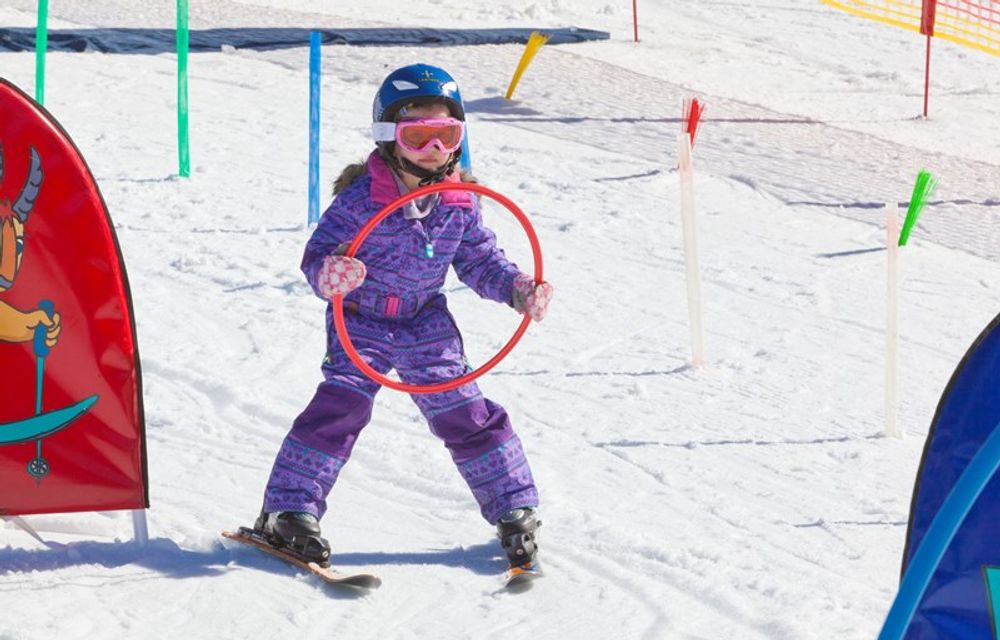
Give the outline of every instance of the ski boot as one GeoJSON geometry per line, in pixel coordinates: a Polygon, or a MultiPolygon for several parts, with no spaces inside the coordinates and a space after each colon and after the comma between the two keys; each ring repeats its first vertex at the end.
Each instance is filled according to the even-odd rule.
{"type": "Polygon", "coordinates": [[[506,553],[511,567],[526,567],[532,565],[538,548],[535,538],[535,532],[542,523],[536,517],[535,509],[530,507],[512,509],[502,516],[497,523],[497,534],[506,553]]]}
{"type": "Polygon", "coordinates": [[[254,525],[254,531],[270,545],[287,552],[307,562],[314,562],[325,568],[330,566],[329,560],[331,548],[327,540],[322,538],[318,520],[311,513],[284,511],[286,512],[261,513],[254,525]]]}

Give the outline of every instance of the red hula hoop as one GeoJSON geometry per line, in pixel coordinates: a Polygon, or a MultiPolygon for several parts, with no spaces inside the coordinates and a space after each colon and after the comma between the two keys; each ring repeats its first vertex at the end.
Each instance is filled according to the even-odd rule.
{"type": "MultiPolygon", "coordinates": [[[[332,300],[334,322],[339,341],[350,359],[364,374],[374,381],[386,387],[413,394],[427,394],[448,391],[475,380],[496,366],[514,347],[522,337],[531,321],[530,317],[526,314],[510,340],[496,355],[476,370],[449,381],[431,385],[414,385],[398,382],[380,374],[362,359],[351,342],[344,319],[343,295],[336,295],[332,300]]],[[[363,226],[345,253],[349,257],[354,257],[364,241],[379,223],[402,206],[412,200],[429,194],[446,191],[469,191],[489,197],[506,207],[519,221],[526,233],[530,242],[534,261],[534,278],[536,283],[543,283],[543,271],[541,250],[537,235],[524,212],[508,198],[484,186],[474,183],[439,183],[420,188],[401,196],[384,207],[363,226]]]]}

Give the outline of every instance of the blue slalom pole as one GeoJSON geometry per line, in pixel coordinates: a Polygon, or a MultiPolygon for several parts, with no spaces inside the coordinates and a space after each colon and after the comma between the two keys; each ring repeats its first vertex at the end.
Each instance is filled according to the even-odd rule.
{"type": "Polygon", "coordinates": [[[461,148],[462,152],[460,160],[460,169],[467,172],[471,171],[471,154],[468,141],[468,123],[466,122],[461,148]]]}
{"type": "Polygon", "coordinates": [[[319,220],[319,130],[320,117],[321,37],[320,32],[310,32],[310,92],[309,115],[309,180],[308,211],[308,225],[317,224],[319,220]]]}
{"type": "Polygon", "coordinates": [[[935,516],[905,573],[898,592],[877,640],[901,640],[905,633],[933,575],[943,555],[972,506],[1000,465],[1000,424],[998,424],[959,478],[935,516]]]}

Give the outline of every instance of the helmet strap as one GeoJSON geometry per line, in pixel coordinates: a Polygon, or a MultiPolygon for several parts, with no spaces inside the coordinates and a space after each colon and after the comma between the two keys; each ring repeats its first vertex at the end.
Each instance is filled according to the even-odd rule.
{"type": "Polygon", "coordinates": [[[452,154],[447,162],[437,169],[432,170],[419,166],[405,158],[399,158],[393,153],[385,154],[389,163],[394,169],[408,173],[420,179],[418,185],[421,187],[441,182],[448,176],[452,174],[459,160],[461,153],[460,149],[452,154]]]}

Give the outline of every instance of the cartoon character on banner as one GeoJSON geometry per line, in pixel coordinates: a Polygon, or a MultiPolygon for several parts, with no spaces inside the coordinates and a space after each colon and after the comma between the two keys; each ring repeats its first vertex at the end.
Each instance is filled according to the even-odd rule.
{"type": "MultiPolygon", "coordinates": [[[[0,423],[0,446],[16,444],[36,440],[36,457],[28,462],[27,472],[39,482],[50,472],[48,463],[42,456],[42,439],[64,428],[88,410],[98,400],[96,395],[62,409],[43,413],[42,406],[45,358],[57,343],[61,329],[60,318],[50,301],[42,300],[37,310],[23,312],[0,300],[0,342],[21,343],[32,341],[36,358],[36,382],[35,413],[33,417],[9,423],[0,423]]],[[[0,294],[13,287],[25,252],[25,227],[39,193],[44,175],[40,156],[35,148],[30,148],[30,168],[26,180],[13,204],[7,199],[0,198],[0,294]]],[[[3,191],[4,161],[2,144],[0,146],[0,197],[3,191]]]]}

